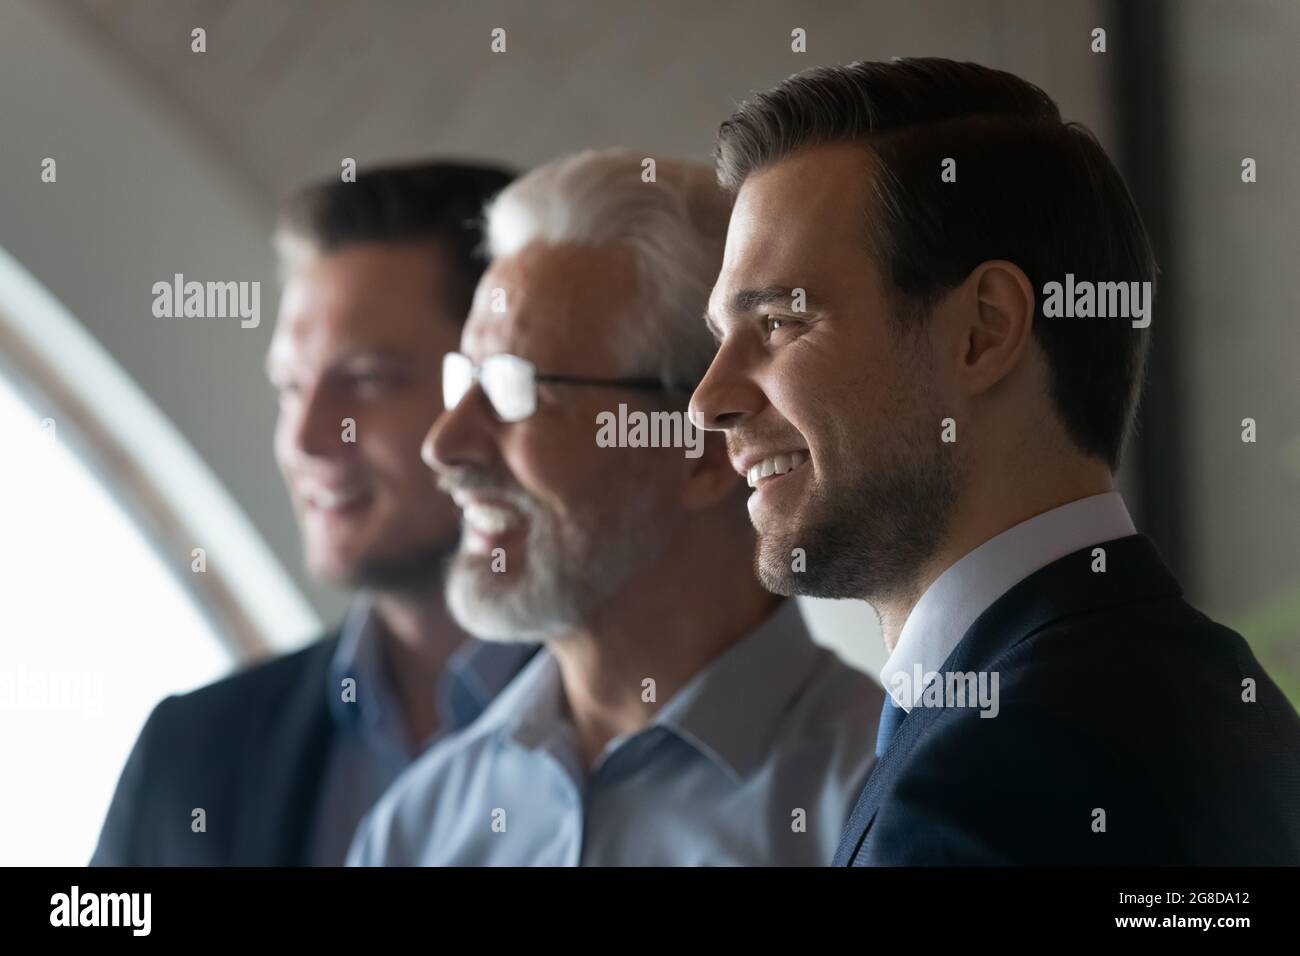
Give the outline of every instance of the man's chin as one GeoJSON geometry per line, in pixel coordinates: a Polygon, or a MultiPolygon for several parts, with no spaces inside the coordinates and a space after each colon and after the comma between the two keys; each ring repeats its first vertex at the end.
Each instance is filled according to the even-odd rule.
{"type": "Polygon", "coordinates": [[[800,568],[805,558],[796,547],[785,547],[786,536],[777,537],[760,534],[757,538],[754,568],[756,576],[763,587],[771,593],[786,597],[801,594],[800,568]]]}
{"type": "Polygon", "coordinates": [[[816,531],[800,532],[796,535],[758,535],[754,564],[755,574],[763,588],[778,596],[793,597],[797,596],[832,599],[860,598],[862,594],[857,582],[844,571],[852,563],[843,552],[847,544],[839,533],[829,533],[823,528],[816,531]],[[805,544],[795,544],[796,539],[805,544]]]}
{"type": "Polygon", "coordinates": [[[531,579],[521,568],[494,570],[491,559],[461,551],[451,564],[446,581],[447,606],[457,624],[467,632],[482,640],[506,643],[539,643],[559,636],[573,629],[577,623],[571,609],[558,600],[551,588],[531,579]]]}
{"type": "Polygon", "coordinates": [[[455,552],[455,544],[431,547],[406,555],[345,561],[339,560],[318,562],[308,566],[313,576],[331,586],[344,590],[367,590],[383,592],[425,593],[432,589],[442,589],[447,562],[455,552]]]}

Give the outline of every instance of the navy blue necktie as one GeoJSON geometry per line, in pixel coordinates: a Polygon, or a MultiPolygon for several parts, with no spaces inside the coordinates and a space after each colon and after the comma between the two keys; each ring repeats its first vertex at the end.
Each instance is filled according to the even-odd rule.
{"type": "Polygon", "coordinates": [[[877,758],[882,758],[896,731],[908,712],[896,704],[892,696],[886,693],[879,724],[875,751],[877,758]]]}

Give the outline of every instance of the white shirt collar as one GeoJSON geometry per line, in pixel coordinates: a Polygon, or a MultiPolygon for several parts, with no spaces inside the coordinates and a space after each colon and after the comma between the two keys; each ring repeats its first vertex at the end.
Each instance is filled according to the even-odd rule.
{"type": "Polygon", "coordinates": [[[1119,492],[1108,492],[1073,501],[1022,522],[986,541],[945,570],[925,591],[905,621],[897,643],[881,671],[881,683],[899,706],[910,711],[914,696],[922,691],[914,674],[928,675],[939,670],[976,619],[1007,591],[1034,572],[1071,553],[1094,544],[1136,534],[1135,527],[1119,492]]]}

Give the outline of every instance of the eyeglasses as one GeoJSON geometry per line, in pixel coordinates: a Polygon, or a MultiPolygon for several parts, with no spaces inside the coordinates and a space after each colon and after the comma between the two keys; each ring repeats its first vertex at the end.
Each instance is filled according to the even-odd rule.
{"type": "Polygon", "coordinates": [[[535,413],[537,406],[537,385],[541,383],[625,388],[661,391],[669,390],[660,380],[651,378],[619,378],[607,379],[538,373],[534,363],[510,354],[500,353],[489,356],[478,365],[461,352],[451,352],[444,355],[442,373],[444,407],[448,410],[456,408],[476,383],[480,385],[494,412],[501,421],[509,423],[521,421],[535,413]]]}

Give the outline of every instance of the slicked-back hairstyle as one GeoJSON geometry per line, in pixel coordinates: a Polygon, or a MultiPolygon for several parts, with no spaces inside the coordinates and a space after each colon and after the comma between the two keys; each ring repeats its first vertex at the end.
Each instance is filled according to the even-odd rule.
{"type": "Polygon", "coordinates": [[[510,183],[514,174],[500,166],[443,162],[430,162],[374,168],[358,172],[354,182],[328,181],[311,184],[296,192],[283,207],[274,240],[283,272],[291,271],[306,259],[365,242],[427,242],[439,248],[447,258],[456,279],[448,306],[457,322],[463,320],[469,309],[473,292],[486,266],[483,248],[483,213],[486,203],[510,183]]]}
{"type": "MultiPolygon", "coordinates": [[[[940,59],[901,59],[810,69],[745,102],[721,127],[715,152],[719,183],[735,193],[749,176],[801,150],[826,144],[861,143],[866,149],[863,167],[871,169],[871,208],[864,210],[864,246],[888,282],[899,324],[916,328],[945,293],[960,284],[980,263],[998,259],[1013,262],[1026,273],[1040,305],[1043,286],[1073,273],[1076,282],[1156,281],[1156,265],[1144,225],[1123,180],[1092,134],[1080,124],[1063,122],[1056,104],[1038,87],[1014,75],[973,64],[940,59]],[[956,182],[941,180],[943,160],[956,160],[956,182]]],[[[1033,333],[1050,366],[1052,399],[1068,434],[1078,447],[1116,467],[1137,406],[1150,331],[1118,318],[1046,318],[1036,309],[1033,333]]]]}

